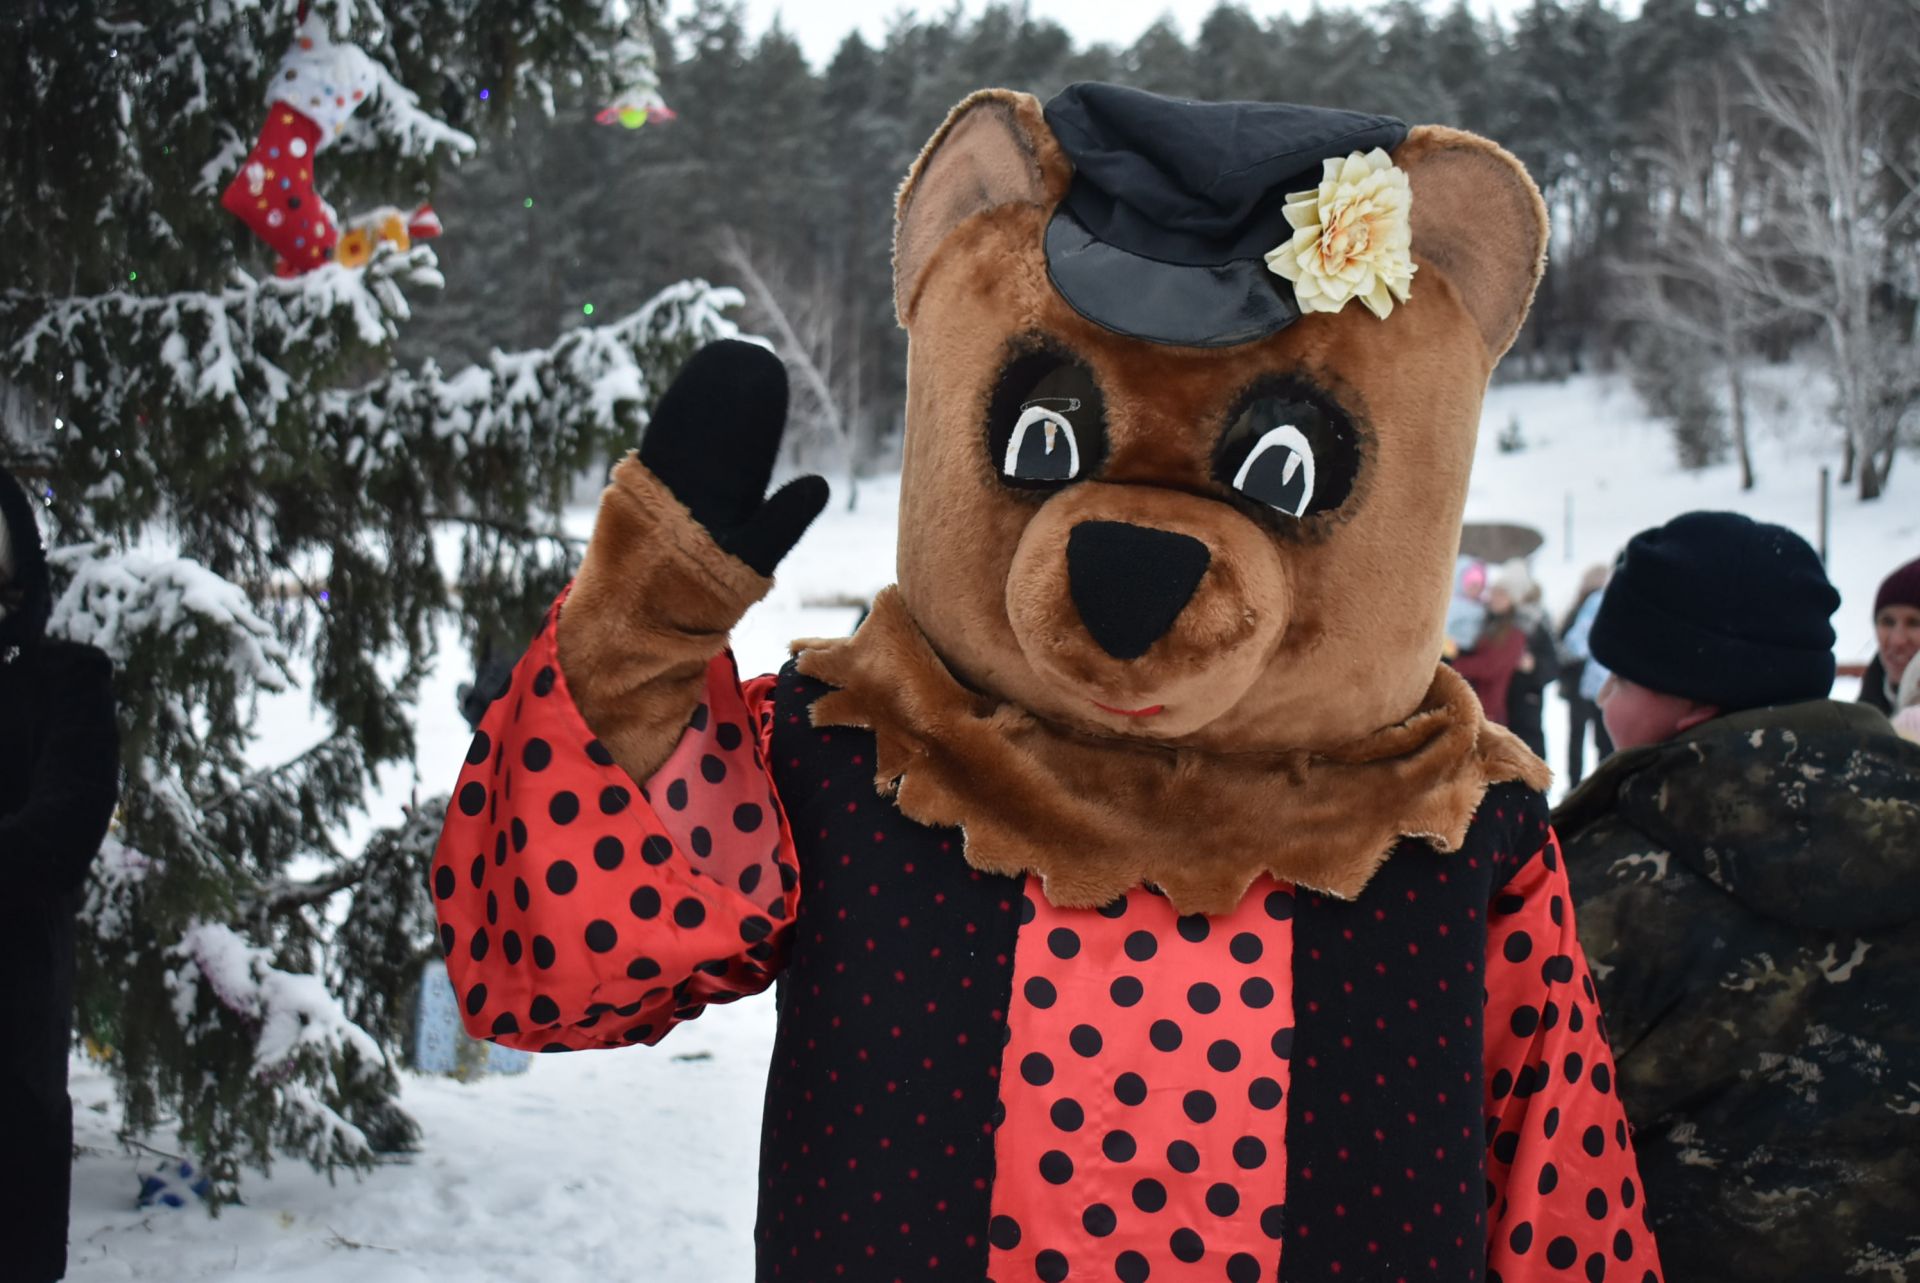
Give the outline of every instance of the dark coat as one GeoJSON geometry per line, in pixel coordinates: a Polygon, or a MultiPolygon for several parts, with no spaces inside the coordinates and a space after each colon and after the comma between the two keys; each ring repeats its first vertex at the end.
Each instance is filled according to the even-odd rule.
{"type": "Polygon", "coordinates": [[[1823,700],[1717,718],[1670,742],[1614,755],[1555,812],[1574,891],[1579,934],[1593,966],[1618,1063],[1618,1090],[1634,1123],[1654,1226],[1673,1280],[1903,1279],[1920,1214],[1920,747],[1896,738],[1882,716],[1857,705],[1823,700]]]}
{"type": "Polygon", "coordinates": [[[1516,668],[1508,684],[1506,725],[1538,756],[1544,759],[1547,752],[1543,726],[1544,690],[1561,675],[1560,651],[1550,622],[1538,613],[1524,612],[1516,619],[1516,626],[1525,630],[1527,652],[1534,660],[1531,672],[1516,668]]]}
{"type": "Polygon", "coordinates": [[[98,649],[43,638],[51,603],[47,567],[28,499],[11,477],[0,470],[0,509],[10,533],[16,562],[13,584],[22,594],[0,622],[0,864],[6,888],[0,899],[0,1031],[0,1146],[8,1176],[0,1216],[0,1278],[54,1280],[64,1274],[71,1154],[71,1112],[66,1090],[67,1057],[71,1041],[74,953],[74,908],[117,801],[118,744],[109,660],[98,649]]]}

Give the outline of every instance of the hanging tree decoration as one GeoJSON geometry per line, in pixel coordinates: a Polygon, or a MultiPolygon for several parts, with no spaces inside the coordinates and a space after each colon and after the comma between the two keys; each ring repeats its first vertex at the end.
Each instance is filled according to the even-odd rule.
{"type": "Polygon", "coordinates": [[[666,121],[676,119],[676,115],[661,96],[650,48],[642,41],[629,37],[617,42],[612,54],[625,73],[624,86],[595,117],[596,123],[603,125],[619,124],[628,130],[638,130],[651,120],[666,121]]]}
{"type": "Polygon", "coordinates": [[[669,121],[677,118],[677,114],[668,107],[656,88],[631,87],[619,94],[595,116],[596,122],[602,125],[617,123],[630,130],[637,130],[652,120],[669,121]]]}
{"type": "Polygon", "coordinates": [[[442,229],[440,221],[430,204],[422,203],[410,215],[393,206],[381,206],[351,219],[333,249],[333,260],[346,268],[363,267],[382,243],[390,243],[403,252],[414,242],[438,237],[442,229]]]}
{"type": "Polygon", "coordinates": [[[279,255],[274,271],[281,277],[297,276],[332,261],[353,269],[364,266],[383,242],[405,251],[413,242],[439,236],[442,224],[429,204],[423,203],[409,215],[392,206],[381,206],[349,220],[342,232],[339,216],[314,188],[315,157],[340,135],[347,121],[379,84],[379,71],[372,59],[355,45],[331,41],[318,19],[302,16],[295,43],[278,67],[268,89],[269,117],[256,144],[222,198],[222,206],[237,215],[279,255]]]}
{"type": "Polygon", "coordinates": [[[268,88],[268,117],[255,144],[220,201],[282,257],[276,271],[282,275],[298,275],[328,262],[339,235],[337,218],[314,188],[316,155],[332,143],[378,82],[374,62],[356,45],[332,42],[318,18],[306,17],[299,26],[294,43],[276,71],[268,88]]]}

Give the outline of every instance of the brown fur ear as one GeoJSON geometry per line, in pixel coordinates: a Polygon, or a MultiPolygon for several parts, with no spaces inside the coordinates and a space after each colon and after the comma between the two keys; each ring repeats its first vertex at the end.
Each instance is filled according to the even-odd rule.
{"type": "Polygon", "coordinates": [[[1046,125],[1040,104],[1033,96],[998,88],[975,92],[955,107],[921,152],[902,185],[897,199],[894,268],[896,311],[902,325],[908,324],[919,282],[940,244],[961,222],[981,211],[1012,203],[1043,204],[1060,197],[1071,171],[1046,125]]]}
{"type": "Polygon", "coordinates": [[[1511,345],[1526,315],[1544,267],[1549,221],[1539,190],[1520,162],[1506,150],[1478,135],[1440,126],[1420,126],[1412,130],[1392,158],[1407,175],[1412,189],[1411,219],[1414,252],[1447,278],[1478,325],[1492,358],[1497,361],[1511,345]]]}

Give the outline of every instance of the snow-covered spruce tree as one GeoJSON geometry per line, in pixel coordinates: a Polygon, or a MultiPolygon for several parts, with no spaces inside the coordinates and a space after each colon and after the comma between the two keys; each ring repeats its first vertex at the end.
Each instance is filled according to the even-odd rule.
{"type": "MultiPolygon", "coordinates": [[[[733,329],[721,314],[738,295],[686,281],[615,324],[571,330],[547,350],[502,355],[457,373],[395,367],[388,348],[408,314],[406,289],[438,282],[432,250],[381,248],[363,269],[330,264],[285,280],[270,274],[271,256],[218,202],[265,120],[268,82],[306,7],[300,0],[76,0],[6,7],[0,38],[0,459],[40,493],[61,589],[54,630],[102,646],[115,660],[124,747],[124,800],[86,899],[79,996],[80,1029],[111,1056],[131,1133],[173,1122],[225,1201],[237,1196],[240,1169],[288,1152],[330,1170],[410,1142],[415,1129],[393,1104],[400,1001],[432,942],[422,878],[443,800],[426,801],[359,851],[338,844],[380,766],[412,758],[411,702],[432,655],[435,624],[456,612],[469,642],[518,648],[568,569],[569,544],[548,533],[568,484],[635,440],[654,395],[694,346],[733,329]],[[305,684],[314,726],[304,745],[265,765],[255,734],[260,695],[305,684]]],[[[315,165],[315,188],[343,213],[426,196],[436,164],[468,154],[515,101],[551,102],[556,86],[608,94],[645,74],[642,0],[312,0],[312,20],[372,57],[372,93],[315,165]]]]}

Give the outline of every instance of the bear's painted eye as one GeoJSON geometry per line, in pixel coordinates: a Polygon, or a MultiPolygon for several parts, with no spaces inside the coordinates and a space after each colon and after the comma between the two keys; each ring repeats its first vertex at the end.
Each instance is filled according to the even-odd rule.
{"type": "Polygon", "coordinates": [[[1284,525],[1341,508],[1351,494],[1361,463],[1361,438],[1351,420],[1326,394],[1296,378],[1267,379],[1244,395],[1217,448],[1213,473],[1219,482],[1277,519],[1288,518],[1284,525]]]}
{"type": "Polygon", "coordinates": [[[1002,474],[1017,480],[1065,482],[1080,475],[1080,454],[1078,441],[1067,415],[1081,408],[1081,402],[1074,398],[1058,398],[1045,403],[1030,403],[1024,406],[1011,434],[1002,463],[1002,474]]]}
{"type": "Polygon", "coordinates": [[[1096,473],[1105,454],[1104,408],[1100,390],[1089,371],[1070,357],[1050,349],[1021,352],[1004,367],[990,403],[987,438],[991,465],[1002,483],[1017,489],[1052,490],[1096,473]]]}
{"type": "Polygon", "coordinates": [[[1311,445],[1299,428],[1291,424],[1282,424],[1269,429],[1259,438],[1233,477],[1233,487],[1249,498],[1267,505],[1289,516],[1298,517],[1304,514],[1312,500],[1315,480],[1315,464],[1311,445]]]}

